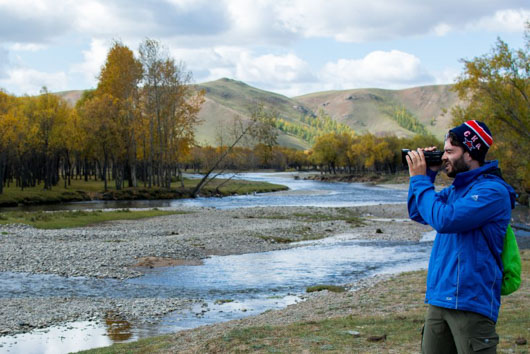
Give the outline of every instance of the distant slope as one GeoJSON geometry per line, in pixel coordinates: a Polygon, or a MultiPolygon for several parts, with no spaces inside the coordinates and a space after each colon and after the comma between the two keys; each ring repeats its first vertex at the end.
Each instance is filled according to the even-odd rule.
{"type": "MultiPolygon", "coordinates": [[[[396,115],[397,110],[408,119],[416,121],[421,127],[439,138],[443,137],[450,124],[452,118],[450,113],[443,114],[444,109],[450,110],[455,104],[460,103],[455,93],[450,91],[451,85],[424,86],[400,90],[366,89],[320,92],[292,98],[255,88],[239,81],[224,78],[219,80],[200,84],[196,87],[206,91],[205,101],[199,114],[202,124],[196,128],[196,140],[201,144],[217,145],[219,131],[228,131],[232,119],[236,115],[249,120],[250,114],[249,108],[258,103],[263,104],[266,109],[275,110],[282,119],[296,126],[308,126],[301,119],[305,116],[316,117],[320,110],[337,121],[347,125],[360,134],[367,132],[379,135],[394,134],[401,137],[410,137],[417,133],[404,127],[403,122],[398,123],[396,115]]],[[[310,147],[310,143],[290,134],[279,132],[279,145],[302,149],[310,147]]],[[[56,93],[73,105],[81,97],[82,91],[66,91],[56,93]]]]}
{"type": "Polygon", "coordinates": [[[459,102],[456,94],[450,90],[451,85],[436,85],[411,88],[402,90],[360,89],[314,93],[292,98],[314,111],[322,110],[338,121],[347,124],[359,133],[368,132],[375,134],[395,134],[402,137],[413,136],[415,133],[400,126],[393,116],[396,110],[403,109],[425,127],[426,130],[438,137],[442,138],[450,124],[452,118],[450,113],[443,114],[444,109],[448,110],[459,102]]]}
{"type": "MultiPolygon", "coordinates": [[[[250,119],[250,109],[257,104],[262,104],[266,110],[273,110],[277,112],[280,117],[292,122],[299,122],[302,116],[306,114],[313,114],[308,109],[304,107],[299,103],[285,96],[278,94],[258,89],[239,81],[225,78],[218,80],[197,85],[198,89],[205,90],[206,94],[206,100],[199,114],[199,118],[204,122],[197,129],[197,141],[207,143],[214,145],[218,144],[217,138],[218,132],[224,128],[229,129],[230,123],[234,116],[239,116],[243,119],[250,119]]],[[[300,149],[305,149],[309,147],[308,143],[297,137],[280,132],[278,138],[280,145],[300,149]]]]}
{"type": "Polygon", "coordinates": [[[65,91],[54,93],[58,96],[65,100],[70,106],[74,107],[77,101],[81,98],[83,91],[84,90],[73,90],[71,91],[65,91]]]}

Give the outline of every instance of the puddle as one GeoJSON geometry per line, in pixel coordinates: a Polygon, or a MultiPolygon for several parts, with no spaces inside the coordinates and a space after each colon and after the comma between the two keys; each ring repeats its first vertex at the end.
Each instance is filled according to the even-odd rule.
{"type": "MultiPolygon", "coordinates": [[[[0,337],[0,353],[48,354],[59,354],[79,351],[99,347],[108,346],[116,342],[123,342],[122,337],[118,337],[113,334],[116,330],[101,323],[93,322],[84,321],[70,323],[65,326],[56,326],[35,330],[31,332],[7,337],[0,337]]],[[[139,338],[131,334],[125,341],[133,341],[139,338]]]]}

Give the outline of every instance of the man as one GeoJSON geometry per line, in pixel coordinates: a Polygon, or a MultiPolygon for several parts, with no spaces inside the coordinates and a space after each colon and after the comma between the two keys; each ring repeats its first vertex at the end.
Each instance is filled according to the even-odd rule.
{"type": "Polygon", "coordinates": [[[409,166],[410,182],[408,201],[409,217],[415,221],[432,226],[437,232],[430,257],[427,280],[427,288],[425,302],[429,304],[422,339],[422,352],[427,353],[495,353],[498,337],[495,330],[500,304],[500,292],[502,280],[502,262],[500,257],[503,247],[504,237],[515,201],[515,191],[501,178],[497,161],[484,162],[486,154],[493,141],[490,131],[484,123],[472,119],[449,131],[445,141],[442,166],[449,177],[455,178],[451,186],[436,193],[433,184],[440,166],[427,168],[423,151],[433,151],[434,147],[408,152],[407,161],[409,166]]]}

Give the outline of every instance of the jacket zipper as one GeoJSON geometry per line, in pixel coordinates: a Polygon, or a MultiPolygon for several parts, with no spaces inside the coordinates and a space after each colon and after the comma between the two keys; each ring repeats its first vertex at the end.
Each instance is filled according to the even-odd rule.
{"type": "Polygon", "coordinates": [[[459,284],[460,266],[460,254],[457,258],[457,281],[456,296],[455,309],[458,309],[458,305],[459,289],[459,284]]]}

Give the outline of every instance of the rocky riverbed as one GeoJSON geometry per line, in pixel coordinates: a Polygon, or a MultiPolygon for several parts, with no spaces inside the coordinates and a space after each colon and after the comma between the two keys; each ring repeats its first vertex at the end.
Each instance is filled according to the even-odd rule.
{"type": "MultiPolygon", "coordinates": [[[[89,227],[55,230],[42,230],[22,225],[0,225],[0,271],[19,272],[34,274],[54,274],[66,277],[114,278],[123,279],[139,276],[149,267],[184,264],[200,264],[201,260],[211,255],[228,255],[269,251],[300,246],[293,241],[316,239],[349,232],[351,238],[366,239],[418,240],[429,228],[406,219],[406,205],[400,204],[349,208],[271,207],[222,210],[206,208],[196,208],[184,209],[187,213],[133,221],[116,221],[89,227]]],[[[126,319],[136,322],[155,321],[168,312],[187,309],[198,300],[192,299],[157,298],[135,299],[30,297],[26,298],[0,298],[0,323],[4,324],[0,334],[7,335],[74,321],[100,319],[115,310],[126,319]]]]}
{"type": "Polygon", "coordinates": [[[37,229],[24,225],[0,225],[0,271],[55,274],[63,276],[80,276],[123,279],[140,276],[142,272],[142,265],[150,266],[157,261],[196,262],[210,255],[223,255],[261,252],[293,247],[291,242],[310,239],[317,239],[345,232],[351,232],[361,239],[417,240],[428,228],[406,219],[406,207],[401,204],[350,208],[286,207],[268,207],[222,210],[204,208],[196,209],[186,209],[184,214],[166,216],[143,220],[110,222],[95,226],[70,229],[49,230],[37,229]],[[391,222],[402,218],[402,222],[391,222]],[[144,261],[149,256],[149,263],[144,261]]]}
{"type": "MultiPolygon", "coordinates": [[[[68,277],[108,278],[123,279],[138,277],[150,267],[185,264],[196,265],[211,255],[226,255],[262,252],[300,246],[296,241],[317,239],[347,233],[351,239],[389,240],[402,240],[417,241],[432,228],[408,220],[405,203],[343,208],[291,207],[267,207],[220,210],[208,208],[183,208],[185,213],[135,221],[117,221],[83,228],[54,230],[41,230],[23,225],[0,225],[0,271],[36,274],[52,274],[68,277]]],[[[98,321],[111,315],[137,323],[155,322],[171,311],[184,311],[199,303],[199,299],[159,298],[146,298],[62,297],[30,296],[21,298],[0,298],[0,335],[8,335],[75,321],[98,321]]],[[[287,308],[286,313],[305,318],[311,313],[311,306],[301,305],[287,308]]],[[[334,298],[311,295],[312,301],[329,301],[334,298]]],[[[271,314],[258,317],[257,321],[272,321],[271,314]]],[[[363,282],[362,286],[371,285],[377,278],[363,282]]]]}

